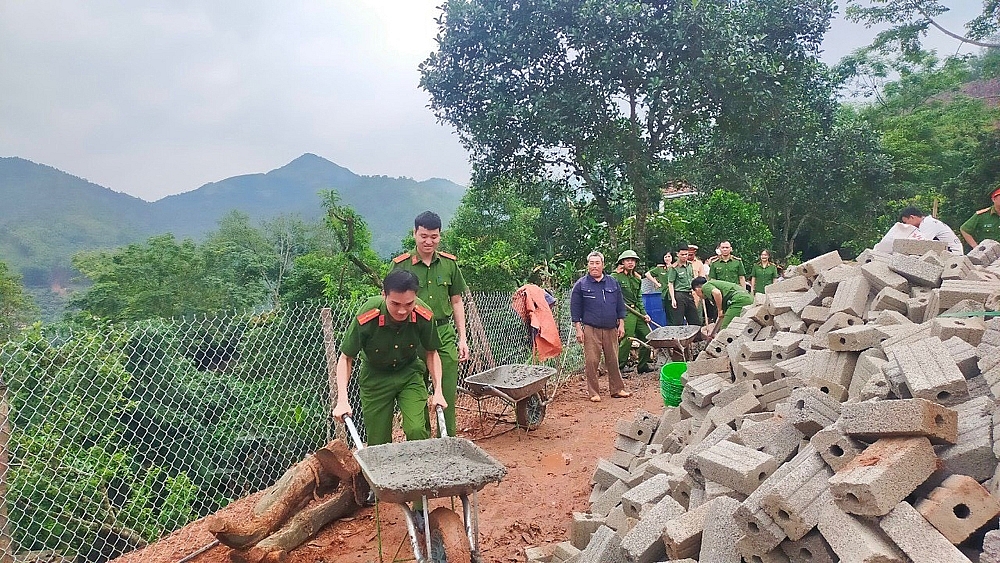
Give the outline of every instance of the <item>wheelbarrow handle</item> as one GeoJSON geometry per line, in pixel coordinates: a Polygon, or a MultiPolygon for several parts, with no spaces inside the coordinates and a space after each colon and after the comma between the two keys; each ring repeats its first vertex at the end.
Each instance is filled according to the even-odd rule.
{"type": "MultiPolygon", "coordinates": [[[[358,450],[362,449],[365,447],[360,437],[351,415],[344,414],[343,419],[348,431],[358,450]]],[[[447,431],[443,408],[439,406],[436,406],[438,424],[442,436],[447,438],[447,431]]]]}
{"type": "Polygon", "coordinates": [[[365,446],[361,440],[359,434],[355,425],[352,419],[351,415],[344,414],[343,418],[344,422],[353,441],[358,450],[362,450],[365,446]]]}

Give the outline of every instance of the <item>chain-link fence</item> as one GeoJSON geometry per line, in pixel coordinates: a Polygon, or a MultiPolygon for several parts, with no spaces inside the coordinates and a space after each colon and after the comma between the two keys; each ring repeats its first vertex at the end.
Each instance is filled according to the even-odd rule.
{"type": "MultiPolygon", "coordinates": [[[[245,495],[269,486],[289,467],[333,437],[332,403],[335,399],[332,372],[342,334],[361,305],[361,300],[328,305],[302,304],[275,311],[180,319],[164,319],[59,332],[53,329],[35,329],[0,348],[0,374],[4,388],[0,416],[0,475],[7,489],[0,488],[0,561],[36,559],[32,554],[56,554],[68,560],[101,562],[154,540],[245,495]]],[[[502,364],[531,362],[531,349],[526,325],[511,308],[511,293],[490,293],[467,297],[467,321],[472,358],[462,366],[462,377],[502,364]]],[[[582,365],[580,348],[572,342],[561,358],[552,361],[567,375],[582,365]]],[[[564,344],[571,333],[567,305],[555,307],[564,344]]],[[[355,377],[348,392],[357,406],[355,377]]]]}

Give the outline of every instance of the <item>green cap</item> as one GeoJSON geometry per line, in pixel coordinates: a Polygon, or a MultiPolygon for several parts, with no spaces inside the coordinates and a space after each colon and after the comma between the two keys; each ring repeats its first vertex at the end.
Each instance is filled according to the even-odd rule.
{"type": "Polygon", "coordinates": [[[617,263],[620,264],[624,259],[631,258],[636,259],[638,262],[639,257],[634,251],[630,250],[625,250],[618,256],[617,263]]]}

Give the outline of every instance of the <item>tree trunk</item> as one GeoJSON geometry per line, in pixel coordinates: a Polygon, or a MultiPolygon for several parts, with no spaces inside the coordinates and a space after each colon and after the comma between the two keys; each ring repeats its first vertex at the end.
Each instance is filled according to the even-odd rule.
{"type": "Polygon", "coordinates": [[[245,548],[259,542],[284,525],[287,520],[299,512],[312,500],[324,491],[332,490],[339,483],[344,483],[343,490],[349,490],[353,500],[355,493],[355,483],[360,473],[360,468],[343,442],[335,440],[289,469],[258,501],[249,520],[231,520],[223,516],[209,516],[206,521],[208,528],[222,544],[235,548],[245,548]]]}

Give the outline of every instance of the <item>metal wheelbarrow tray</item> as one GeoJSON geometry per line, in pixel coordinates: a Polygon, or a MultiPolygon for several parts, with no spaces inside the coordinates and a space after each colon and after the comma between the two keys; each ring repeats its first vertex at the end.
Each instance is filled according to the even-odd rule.
{"type": "Polygon", "coordinates": [[[547,366],[519,364],[509,364],[496,367],[480,373],[466,377],[465,383],[471,392],[480,396],[491,395],[497,396],[517,402],[536,394],[544,388],[549,378],[557,372],[556,368],[547,366]],[[495,392],[500,391],[502,395],[495,392]]]}
{"type": "Polygon", "coordinates": [[[421,500],[425,496],[429,498],[460,496],[480,490],[491,482],[499,483],[507,472],[504,466],[472,442],[462,438],[444,437],[436,439],[410,441],[372,446],[356,451],[355,457],[378,499],[383,502],[401,503],[421,500]]]}
{"type": "Polygon", "coordinates": [[[696,325],[686,325],[684,326],[669,326],[657,328],[650,332],[647,337],[646,341],[650,347],[657,349],[673,349],[679,351],[686,361],[690,352],[693,360],[694,354],[691,349],[692,345],[701,335],[701,327],[696,325]]]}

